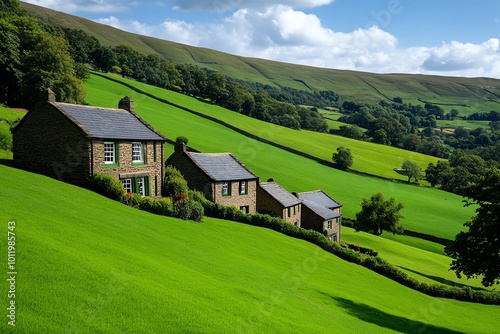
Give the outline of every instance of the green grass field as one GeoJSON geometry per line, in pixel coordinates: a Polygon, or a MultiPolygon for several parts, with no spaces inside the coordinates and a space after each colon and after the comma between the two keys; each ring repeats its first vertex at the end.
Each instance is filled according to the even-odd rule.
{"type": "MultiPolygon", "coordinates": [[[[222,120],[227,123],[257,136],[288,147],[291,147],[319,158],[331,162],[332,154],[340,146],[348,147],[352,151],[354,163],[351,169],[388,178],[406,180],[406,177],[394,172],[392,168],[399,168],[406,159],[412,160],[425,169],[429,163],[436,163],[439,159],[430,156],[382,145],[327,134],[304,130],[298,131],[268,123],[201,101],[185,95],[118,77],[114,75],[107,75],[107,77],[127,83],[147,92],[171,102],[222,120]]],[[[106,85],[103,79],[93,75],[88,85],[94,85],[93,81],[98,85],[106,85]]],[[[92,98],[89,93],[88,99],[92,98]]]]}
{"type": "MultiPolygon", "coordinates": [[[[304,191],[322,189],[343,204],[343,214],[348,217],[353,217],[360,207],[361,200],[381,191],[387,197],[394,197],[406,206],[402,212],[405,217],[402,222],[405,228],[452,239],[463,228],[462,224],[473,216],[473,207],[464,208],[461,197],[453,194],[430,188],[411,186],[343,172],[249,138],[216,123],[174,107],[166,105],[126,87],[94,75],[85,85],[88,91],[87,100],[91,105],[110,107],[116,107],[119,99],[126,95],[130,96],[134,101],[136,112],[171,140],[179,136],[187,136],[190,145],[204,152],[232,152],[263,180],[272,177],[289,191],[304,191]]],[[[291,136],[302,133],[273,125],[248,118],[249,124],[258,124],[260,135],[266,139],[273,140],[288,132],[291,136]]],[[[220,116],[226,121],[231,121],[231,116],[236,118],[241,116],[204,103],[198,102],[207,108],[205,112],[220,116]]],[[[177,94],[138,83],[140,88],[152,93],[170,97],[177,94]]],[[[178,94],[178,102],[187,101],[187,106],[196,106],[193,98],[178,94]]],[[[370,150],[376,153],[376,146],[372,144],[370,150]]],[[[336,137],[324,134],[329,140],[336,137]]],[[[297,142],[292,136],[291,143],[297,142]]],[[[317,134],[306,132],[312,136],[317,134]]],[[[398,152],[408,152],[399,149],[398,152]]],[[[367,150],[366,155],[372,154],[367,150]]]]}
{"type": "MultiPolygon", "coordinates": [[[[499,307],[429,297],[402,286],[362,267],[345,262],[306,242],[290,238],[270,230],[214,219],[207,219],[202,224],[159,216],[133,209],[90,192],[49,178],[0,165],[0,199],[2,206],[0,213],[0,249],[6,249],[7,222],[15,221],[16,247],[16,328],[8,328],[6,319],[0,323],[0,332],[41,333],[77,332],[82,333],[224,333],[264,332],[269,333],[331,333],[333,329],[340,333],[495,333],[500,326],[499,307]]],[[[8,285],[5,281],[0,287],[1,296],[7,295],[8,285]]],[[[4,296],[1,301],[5,314],[8,302],[4,296]]]]}
{"type": "MultiPolygon", "coordinates": [[[[395,240],[390,240],[367,233],[363,232],[355,232],[354,229],[343,227],[341,240],[351,244],[357,244],[360,246],[371,248],[379,252],[379,256],[400,268],[409,275],[414,277],[420,281],[432,284],[441,284],[453,286],[461,286],[465,285],[476,288],[483,288],[480,279],[472,279],[468,280],[464,277],[461,279],[457,278],[454,272],[448,270],[451,262],[451,258],[433,251],[424,250],[421,244],[414,247],[398,242],[397,238],[401,238],[401,236],[395,236],[395,240]]],[[[490,290],[497,289],[493,286],[490,290]]]]}

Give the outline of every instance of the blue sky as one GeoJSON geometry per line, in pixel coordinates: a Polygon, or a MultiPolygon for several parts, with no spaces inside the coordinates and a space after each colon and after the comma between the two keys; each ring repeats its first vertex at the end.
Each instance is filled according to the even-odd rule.
{"type": "Polygon", "coordinates": [[[473,77],[482,76],[500,78],[500,0],[461,1],[441,0],[326,0],[174,0],[166,1],[136,0],[26,0],[31,3],[89,19],[132,32],[196,46],[206,47],[234,54],[315,66],[383,73],[416,73],[473,77]]]}

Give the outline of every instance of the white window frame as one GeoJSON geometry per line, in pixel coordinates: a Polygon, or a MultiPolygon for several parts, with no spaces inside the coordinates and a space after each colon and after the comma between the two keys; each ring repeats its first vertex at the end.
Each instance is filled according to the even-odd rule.
{"type": "Polygon", "coordinates": [[[243,211],[244,214],[248,214],[249,212],[249,206],[240,206],[240,210],[243,211]]]}
{"type": "Polygon", "coordinates": [[[128,194],[133,192],[133,186],[132,179],[130,178],[126,178],[121,180],[124,187],[128,194]]]}
{"type": "Polygon", "coordinates": [[[247,193],[247,182],[245,181],[240,181],[239,188],[239,194],[242,195],[246,195],[247,193]]]}
{"type": "Polygon", "coordinates": [[[232,189],[230,189],[231,183],[229,182],[223,182],[222,187],[222,196],[230,196],[231,194],[230,190],[232,189]]]}
{"type": "Polygon", "coordinates": [[[135,163],[143,163],[144,161],[144,156],[143,151],[144,153],[143,143],[139,142],[132,142],[132,162],[135,163]]]}
{"type": "Polygon", "coordinates": [[[142,196],[146,196],[146,178],[144,177],[137,177],[136,179],[137,189],[137,193],[138,193],[142,196]]]}
{"type": "Polygon", "coordinates": [[[116,143],[114,142],[104,142],[104,163],[107,164],[116,164],[116,143]]]}

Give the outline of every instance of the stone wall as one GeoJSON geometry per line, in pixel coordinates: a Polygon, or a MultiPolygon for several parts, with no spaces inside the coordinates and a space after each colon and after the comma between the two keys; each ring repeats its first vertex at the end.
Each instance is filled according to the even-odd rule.
{"type": "Polygon", "coordinates": [[[17,167],[49,176],[62,181],[79,185],[83,185],[86,179],[90,174],[90,144],[81,129],[64,116],[52,105],[46,102],[40,102],[31,109],[24,117],[13,133],[13,147],[14,163],[17,167]]]}
{"type": "Polygon", "coordinates": [[[327,237],[332,240],[339,242],[341,235],[341,217],[331,219],[332,228],[328,228],[328,220],[325,220],[310,209],[304,205],[302,207],[302,214],[301,227],[308,229],[312,229],[321,233],[324,233],[325,229],[327,232],[327,237]]]}
{"type": "Polygon", "coordinates": [[[150,196],[156,198],[161,196],[161,190],[163,179],[163,170],[162,155],[163,147],[162,142],[156,141],[151,141],[143,142],[145,162],[140,164],[134,164],[132,161],[132,141],[117,141],[109,140],[117,145],[118,143],[118,164],[108,165],[104,163],[104,142],[108,140],[95,140],[91,142],[93,159],[92,172],[100,171],[109,173],[120,179],[143,176],[149,176],[149,182],[150,196]],[[156,158],[155,160],[154,148],[156,145],[156,158]]]}
{"type": "Polygon", "coordinates": [[[265,214],[269,214],[273,216],[281,218],[286,221],[300,227],[301,225],[301,204],[290,207],[290,209],[283,207],[283,205],[262,188],[258,186],[257,193],[257,212],[265,214]]]}
{"type": "Polygon", "coordinates": [[[229,182],[230,184],[231,191],[229,196],[223,196],[222,194],[223,182],[215,182],[215,192],[214,201],[223,205],[228,206],[234,206],[239,209],[243,206],[248,206],[248,213],[256,213],[257,207],[256,199],[257,195],[257,180],[244,180],[247,184],[247,193],[242,195],[239,194],[239,185],[240,181],[233,181],[229,182]]]}
{"type": "Polygon", "coordinates": [[[222,196],[222,190],[223,182],[215,182],[209,177],[188,157],[186,153],[181,150],[177,150],[166,160],[166,166],[170,165],[176,167],[183,175],[187,182],[190,189],[202,192],[208,200],[224,205],[237,207],[238,209],[243,206],[248,206],[249,210],[249,213],[256,213],[257,180],[243,180],[247,182],[247,195],[239,195],[239,181],[235,181],[231,182],[231,196],[222,196]]]}
{"type": "Polygon", "coordinates": [[[166,162],[166,166],[171,165],[178,169],[182,174],[187,182],[190,189],[199,191],[203,193],[208,200],[215,202],[214,195],[214,184],[212,180],[189,159],[186,154],[182,152],[175,152],[168,158],[166,162]]]}

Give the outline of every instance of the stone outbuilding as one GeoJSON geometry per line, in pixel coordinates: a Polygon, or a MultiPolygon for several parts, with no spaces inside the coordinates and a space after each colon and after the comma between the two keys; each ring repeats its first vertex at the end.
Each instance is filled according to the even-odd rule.
{"type": "Polygon", "coordinates": [[[316,190],[316,191],[297,193],[296,195],[302,202],[301,225],[303,228],[312,229],[325,234],[330,240],[338,242],[340,241],[342,220],[341,209],[342,205],[336,201],[323,191],[321,190],[316,190]]]}
{"type": "Polygon", "coordinates": [[[281,218],[286,221],[297,226],[301,227],[301,201],[296,197],[278,184],[272,179],[270,179],[266,182],[260,182],[257,191],[257,212],[265,214],[269,214],[272,216],[281,218]]]}
{"type": "Polygon", "coordinates": [[[256,213],[256,201],[258,177],[252,172],[231,153],[209,153],[189,152],[184,144],[175,144],[175,151],[166,161],[166,166],[170,165],[178,169],[183,175],[187,182],[190,189],[202,192],[208,200],[227,206],[234,206],[246,213],[256,213]]]}
{"type": "Polygon", "coordinates": [[[107,172],[121,180],[128,192],[138,193],[144,196],[160,197],[164,171],[164,143],[166,138],[137,115],[134,111],[133,101],[126,97],[119,101],[118,108],[106,108],[57,102],[54,94],[50,89],[42,92],[43,99],[30,109],[13,131],[13,149],[14,163],[17,167],[52,177],[62,181],[78,185],[84,185],[87,178],[97,172],[107,172]]]}

